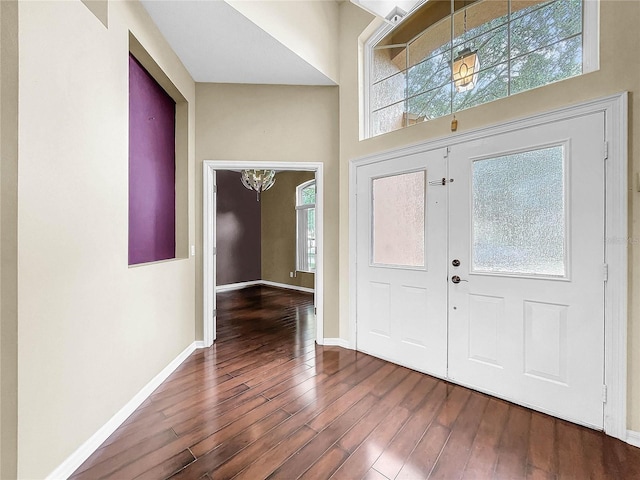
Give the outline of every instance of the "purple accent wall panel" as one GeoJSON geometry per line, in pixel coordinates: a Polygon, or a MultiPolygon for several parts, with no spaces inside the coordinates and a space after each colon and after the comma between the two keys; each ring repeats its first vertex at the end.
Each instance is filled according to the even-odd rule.
{"type": "Polygon", "coordinates": [[[227,171],[216,171],[217,194],[216,245],[217,249],[216,264],[216,285],[222,285],[257,280],[261,280],[261,212],[260,203],[256,201],[255,192],[250,191],[242,185],[239,172],[227,171]]]}
{"type": "Polygon", "coordinates": [[[128,261],[130,265],[175,258],[175,102],[157,83],[131,54],[129,60],[129,252],[128,261]]]}

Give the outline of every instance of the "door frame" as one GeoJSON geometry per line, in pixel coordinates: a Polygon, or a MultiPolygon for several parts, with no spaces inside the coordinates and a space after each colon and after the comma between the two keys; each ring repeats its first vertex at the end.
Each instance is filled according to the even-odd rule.
{"type": "Polygon", "coordinates": [[[404,156],[433,150],[471,141],[600,112],[605,113],[605,118],[606,160],[604,160],[607,174],[605,186],[605,260],[608,267],[608,278],[605,284],[605,341],[604,366],[606,391],[602,396],[607,399],[604,405],[604,433],[627,442],[627,332],[628,310],[628,170],[628,92],[622,93],[498,124],[492,125],[354,159],[349,162],[349,329],[350,348],[356,349],[357,316],[356,299],[357,292],[356,257],[356,190],[357,168],[364,165],[391,160],[404,156]]]}
{"type": "Polygon", "coordinates": [[[316,342],[320,345],[324,344],[324,317],[324,287],[323,279],[324,265],[323,242],[324,205],[323,184],[323,163],[317,162],[289,162],[203,160],[203,235],[202,239],[203,245],[202,276],[203,292],[203,342],[205,348],[210,347],[216,338],[216,320],[214,316],[216,283],[215,272],[215,256],[212,248],[215,244],[216,208],[216,202],[214,194],[215,176],[215,170],[264,169],[271,169],[279,171],[315,171],[316,189],[316,271],[314,277],[314,301],[316,312],[316,342]]]}

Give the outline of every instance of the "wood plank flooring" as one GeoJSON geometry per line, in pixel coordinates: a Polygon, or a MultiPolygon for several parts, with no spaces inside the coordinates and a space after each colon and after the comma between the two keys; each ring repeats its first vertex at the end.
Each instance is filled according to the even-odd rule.
{"type": "Polygon", "coordinates": [[[313,296],[264,286],[218,294],[218,339],[213,347],[193,353],[113,435],[73,474],[72,479],[299,479],[583,479],[640,479],[640,450],[593,431],[416,372],[367,355],[335,347],[321,347],[314,344],[313,296]]]}

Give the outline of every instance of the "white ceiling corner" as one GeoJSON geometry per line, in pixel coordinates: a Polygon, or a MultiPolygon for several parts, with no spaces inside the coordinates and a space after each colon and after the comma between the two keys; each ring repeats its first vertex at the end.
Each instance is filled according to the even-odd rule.
{"type": "Polygon", "coordinates": [[[196,82],[299,85],[336,85],[333,81],[271,36],[232,7],[223,0],[141,0],[143,5],[165,38],[196,82]]]}

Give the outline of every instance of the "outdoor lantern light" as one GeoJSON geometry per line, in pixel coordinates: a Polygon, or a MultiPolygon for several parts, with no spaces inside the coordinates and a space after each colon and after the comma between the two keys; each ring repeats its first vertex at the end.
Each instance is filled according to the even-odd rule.
{"type": "MultiPolygon", "coordinates": [[[[480,65],[477,49],[472,51],[468,46],[464,47],[452,62],[452,74],[455,87],[458,92],[462,92],[472,90],[475,86],[477,82],[480,65]]],[[[463,38],[466,36],[467,28],[467,8],[465,5],[464,9],[463,38]]]]}
{"type": "Polygon", "coordinates": [[[241,180],[243,184],[247,189],[256,191],[257,195],[257,201],[260,201],[260,194],[273,186],[275,182],[275,170],[268,170],[246,169],[241,171],[241,180]]]}
{"type": "Polygon", "coordinates": [[[452,62],[452,72],[454,84],[458,92],[462,92],[470,90],[474,88],[477,82],[480,65],[477,51],[472,51],[469,47],[465,47],[452,62]]]}

